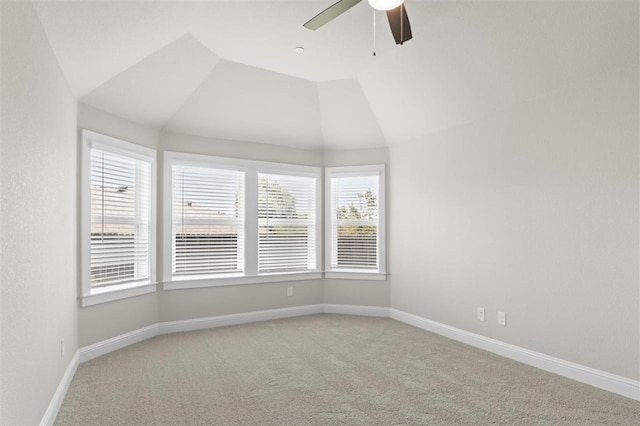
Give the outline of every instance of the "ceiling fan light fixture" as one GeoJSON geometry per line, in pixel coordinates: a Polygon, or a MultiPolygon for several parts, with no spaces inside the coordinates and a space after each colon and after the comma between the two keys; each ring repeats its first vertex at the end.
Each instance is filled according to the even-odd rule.
{"type": "Polygon", "coordinates": [[[386,11],[397,8],[399,6],[405,1],[403,0],[367,0],[371,7],[378,10],[386,11]]]}

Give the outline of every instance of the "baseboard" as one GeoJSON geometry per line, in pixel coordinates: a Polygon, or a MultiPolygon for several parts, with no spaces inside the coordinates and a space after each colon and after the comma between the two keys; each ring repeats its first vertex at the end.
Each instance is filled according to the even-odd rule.
{"type": "Polygon", "coordinates": [[[133,344],[138,343],[158,335],[158,324],[154,324],[103,341],[84,347],[79,350],[80,354],[79,361],[82,363],[133,344]]]}
{"type": "Polygon", "coordinates": [[[390,318],[452,339],[520,362],[550,372],[614,393],[636,400],[640,400],[640,381],[627,378],[550,356],[496,340],[430,320],[395,309],[390,309],[390,318]]]}
{"type": "Polygon", "coordinates": [[[59,410],[63,402],[70,384],[74,376],[79,364],[79,351],[76,351],[69,364],[46,410],[40,423],[40,425],[45,426],[53,425],[56,419],[59,410]]]}
{"type": "Polygon", "coordinates": [[[390,313],[389,312],[390,309],[386,307],[368,306],[353,305],[331,304],[324,304],[324,313],[337,314],[357,315],[361,316],[382,317],[389,317],[390,313]]]}
{"type": "Polygon", "coordinates": [[[159,334],[166,334],[178,332],[190,331],[218,327],[242,324],[308,315],[323,313],[323,304],[317,304],[315,305],[310,305],[242,313],[203,318],[165,322],[158,324],[159,334]]]}

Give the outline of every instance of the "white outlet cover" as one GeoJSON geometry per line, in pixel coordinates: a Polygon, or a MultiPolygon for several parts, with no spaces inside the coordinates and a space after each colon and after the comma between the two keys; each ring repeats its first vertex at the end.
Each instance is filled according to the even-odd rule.
{"type": "Polygon", "coordinates": [[[484,308],[480,307],[478,307],[477,310],[477,319],[480,321],[485,321],[485,312],[484,308]]]}
{"type": "Polygon", "coordinates": [[[506,326],[506,313],[504,312],[498,312],[498,324],[501,325],[506,326]]]}

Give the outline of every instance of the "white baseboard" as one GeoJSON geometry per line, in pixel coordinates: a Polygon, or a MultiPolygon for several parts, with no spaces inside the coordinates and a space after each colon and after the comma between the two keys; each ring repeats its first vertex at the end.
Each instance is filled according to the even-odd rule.
{"type": "Polygon", "coordinates": [[[405,323],[502,356],[547,371],[617,394],[640,401],[640,381],[631,379],[581,365],[489,338],[427,319],[395,309],[389,309],[391,318],[405,323]]]}
{"type": "Polygon", "coordinates": [[[69,364],[46,410],[40,423],[43,426],[49,426],[54,424],[59,410],[63,402],[70,384],[74,376],[79,364],[79,351],[76,351],[69,364]]]}
{"type": "Polygon", "coordinates": [[[342,314],[363,316],[380,317],[390,317],[390,309],[386,307],[367,306],[353,305],[331,304],[324,304],[324,313],[337,314],[342,314]]]}
{"type": "Polygon", "coordinates": [[[165,334],[210,328],[234,325],[300,316],[323,313],[323,304],[318,304],[314,305],[310,305],[242,313],[203,318],[158,323],[159,334],[165,334]]]}
{"type": "Polygon", "coordinates": [[[158,335],[158,324],[154,324],[103,341],[84,347],[79,350],[80,354],[80,363],[88,361],[92,359],[106,354],[133,344],[138,343],[158,335]]]}

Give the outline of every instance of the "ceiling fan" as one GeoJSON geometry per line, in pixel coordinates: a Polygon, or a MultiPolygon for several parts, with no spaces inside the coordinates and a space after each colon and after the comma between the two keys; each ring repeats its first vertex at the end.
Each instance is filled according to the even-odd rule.
{"type": "MultiPolygon", "coordinates": [[[[396,44],[402,44],[412,38],[411,28],[404,4],[404,0],[367,0],[372,8],[379,10],[386,11],[391,30],[393,34],[396,44]]],[[[306,28],[313,30],[317,29],[329,22],[362,1],[363,0],[340,0],[318,14],[303,25],[306,28]]]]}

